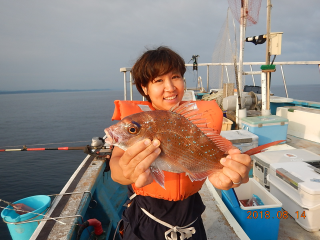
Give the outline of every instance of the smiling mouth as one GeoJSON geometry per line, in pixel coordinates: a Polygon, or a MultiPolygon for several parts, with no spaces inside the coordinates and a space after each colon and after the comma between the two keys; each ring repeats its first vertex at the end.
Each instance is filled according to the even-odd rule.
{"type": "Polygon", "coordinates": [[[176,98],[177,96],[176,94],[175,96],[163,98],[166,100],[172,100],[176,98]]]}

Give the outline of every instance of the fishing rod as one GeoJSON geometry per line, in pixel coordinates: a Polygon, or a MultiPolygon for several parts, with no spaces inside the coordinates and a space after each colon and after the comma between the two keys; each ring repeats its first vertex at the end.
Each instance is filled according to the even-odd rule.
{"type": "Polygon", "coordinates": [[[105,146],[99,146],[101,147],[92,146],[86,145],[88,146],[70,147],[66,147],[48,148],[29,148],[25,145],[24,144],[22,148],[14,149],[0,149],[0,152],[23,151],[37,151],[54,150],[83,150],[83,151],[95,149],[108,149],[111,147],[105,146]]]}
{"type": "Polygon", "coordinates": [[[67,147],[47,148],[30,148],[25,145],[24,144],[22,148],[10,149],[0,149],[0,152],[4,152],[23,151],[37,151],[56,150],[64,150],[62,151],[69,150],[82,150],[85,152],[83,153],[91,154],[92,152],[92,150],[101,149],[110,149],[110,146],[104,146],[104,144],[105,142],[103,138],[99,137],[93,137],[92,140],[91,147],[90,145],[74,147],[67,147]]]}

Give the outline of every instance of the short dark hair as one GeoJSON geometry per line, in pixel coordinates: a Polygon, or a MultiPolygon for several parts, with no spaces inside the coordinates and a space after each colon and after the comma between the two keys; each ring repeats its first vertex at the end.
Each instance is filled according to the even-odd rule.
{"type": "Polygon", "coordinates": [[[150,102],[149,96],[145,95],[142,86],[147,87],[148,83],[158,76],[166,74],[172,71],[178,71],[181,75],[183,77],[186,71],[185,62],[182,57],[175,52],[169,48],[165,46],[161,46],[153,50],[148,50],[141,55],[136,62],[133,67],[131,71],[134,83],[137,89],[143,97],[144,96],[150,102]]]}

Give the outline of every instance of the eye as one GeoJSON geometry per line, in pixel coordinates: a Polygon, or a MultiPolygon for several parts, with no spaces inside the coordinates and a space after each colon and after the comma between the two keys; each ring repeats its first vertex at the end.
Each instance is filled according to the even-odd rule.
{"type": "Polygon", "coordinates": [[[182,78],[180,74],[176,74],[172,76],[172,79],[178,79],[182,78]]]}
{"type": "Polygon", "coordinates": [[[159,83],[163,81],[162,79],[155,79],[154,78],[153,83],[159,83]]]}
{"type": "Polygon", "coordinates": [[[129,133],[133,134],[137,133],[137,131],[136,127],[129,127],[128,129],[129,133]]]}
{"type": "Polygon", "coordinates": [[[132,121],[127,127],[127,131],[131,134],[138,134],[140,131],[140,126],[141,128],[140,124],[134,121],[132,121]]]}

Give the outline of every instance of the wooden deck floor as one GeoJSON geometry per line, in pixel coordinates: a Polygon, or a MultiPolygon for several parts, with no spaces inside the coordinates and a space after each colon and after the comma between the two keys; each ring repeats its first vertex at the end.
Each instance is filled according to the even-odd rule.
{"type": "Polygon", "coordinates": [[[316,154],[320,155],[320,143],[315,142],[299,138],[292,135],[287,135],[287,141],[286,143],[291,146],[295,148],[305,149],[310,151],[316,154]]]}

